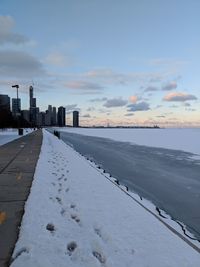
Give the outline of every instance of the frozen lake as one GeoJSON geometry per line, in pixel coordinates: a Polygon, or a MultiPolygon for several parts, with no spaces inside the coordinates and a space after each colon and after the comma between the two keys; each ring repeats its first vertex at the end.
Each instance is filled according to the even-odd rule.
{"type": "Polygon", "coordinates": [[[200,200],[200,161],[192,157],[193,153],[157,147],[150,147],[141,145],[137,145],[126,142],[115,141],[110,139],[83,135],[72,133],[62,132],[61,137],[63,141],[73,146],[75,150],[92,159],[114,177],[118,179],[121,184],[128,186],[129,190],[133,191],[154,203],[156,206],[165,211],[174,219],[182,222],[186,225],[188,230],[194,234],[200,240],[200,210],[199,206],[200,200]]]}

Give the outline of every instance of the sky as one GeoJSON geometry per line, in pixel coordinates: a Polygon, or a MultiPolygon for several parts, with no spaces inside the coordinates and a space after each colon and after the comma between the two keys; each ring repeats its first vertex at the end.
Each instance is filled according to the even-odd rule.
{"type": "Polygon", "coordinates": [[[11,97],[16,97],[16,91],[10,86],[17,83],[20,87],[19,91],[23,109],[29,109],[28,87],[34,85],[34,94],[41,111],[47,110],[48,105],[67,107],[67,123],[71,124],[72,110],[80,110],[80,125],[98,125],[127,125],[131,126],[146,125],[151,126],[156,124],[162,127],[200,127],[200,59],[200,17],[200,0],[55,0],[0,0],[0,94],[7,94],[11,97]]]}

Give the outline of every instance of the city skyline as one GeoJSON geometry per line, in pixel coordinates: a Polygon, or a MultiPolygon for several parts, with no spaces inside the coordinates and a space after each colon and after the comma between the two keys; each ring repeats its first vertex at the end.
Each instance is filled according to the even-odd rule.
{"type": "Polygon", "coordinates": [[[80,113],[81,126],[98,125],[157,125],[167,127],[200,126],[200,80],[198,72],[200,68],[200,63],[198,59],[200,39],[198,26],[200,22],[199,14],[200,2],[196,0],[186,1],[177,0],[173,1],[154,0],[150,1],[122,0],[113,1],[81,0],[70,1],[58,0],[29,1],[21,0],[14,2],[10,0],[1,0],[0,8],[0,94],[7,94],[12,98],[16,98],[15,88],[10,87],[14,84],[20,84],[19,93],[21,100],[22,109],[28,109],[28,87],[33,81],[35,96],[39,101],[39,106],[44,110],[50,103],[54,106],[65,106],[67,115],[67,122],[72,123],[72,112],[77,109],[80,113]]]}
{"type": "Polygon", "coordinates": [[[37,103],[37,99],[34,95],[34,89],[33,85],[29,86],[29,105],[28,109],[21,109],[21,99],[18,92],[19,90],[19,85],[13,85],[12,88],[16,88],[17,98],[10,98],[10,96],[6,94],[0,94],[0,114],[3,116],[0,116],[0,127],[29,127],[39,127],[37,128],[48,126],[57,126],[62,127],[66,126],[66,109],[62,106],[56,107],[49,104],[46,110],[41,110],[37,103]]]}

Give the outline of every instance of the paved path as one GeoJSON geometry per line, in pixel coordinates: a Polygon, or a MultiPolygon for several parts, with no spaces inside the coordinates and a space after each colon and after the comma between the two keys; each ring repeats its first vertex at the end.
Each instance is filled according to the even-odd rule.
{"type": "Polygon", "coordinates": [[[0,147],[0,267],[8,266],[18,235],[20,225],[24,211],[24,206],[30,191],[32,181],[40,151],[42,140],[42,131],[39,130],[32,133],[0,147]]]}

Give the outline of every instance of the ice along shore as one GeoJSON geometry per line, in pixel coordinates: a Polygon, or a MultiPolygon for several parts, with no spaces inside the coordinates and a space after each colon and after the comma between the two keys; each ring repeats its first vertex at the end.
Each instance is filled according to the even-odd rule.
{"type": "Polygon", "coordinates": [[[35,267],[68,266],[76,267],[85,266],[89,267],[102,266],[116,267],[135,266],[139,267],[156,266],[182,266],[195,267],[200,265],[200,254],[161,223],[153,216],[135,202],[116,186],[98,172],[96,168],[91,166],[86,159],[49,133],[44,130],[42,147],[33,182],[32,189],[25,207],[25,212],[22,222],[19,238],[13,254],[12,267],[23,266],[35,267]]]}

